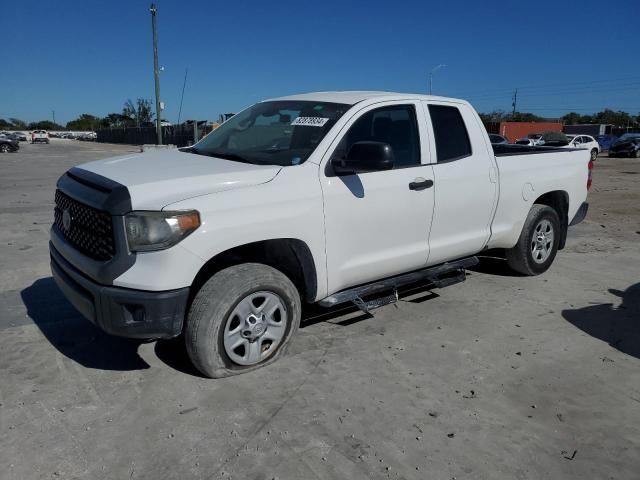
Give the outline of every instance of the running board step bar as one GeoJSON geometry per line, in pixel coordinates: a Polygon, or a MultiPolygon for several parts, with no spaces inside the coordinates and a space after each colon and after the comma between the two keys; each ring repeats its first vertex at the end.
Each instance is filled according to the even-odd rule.
{"type": "Polygon", "coordinates": [[[397,301],[398,297],[397,289],[403,286],[426,281],[437,288],[442,288],[465,280],[465,269],[476,265],[480,262],[476,256],[466,258],[413,272],[392,277],[368,284],[338,292],[319,301],[318,304],[324,307],[330,307],[351,301],[361,310],[367,313],[371,310],[397,301]],[[389,291],[393,293],[366,301],[362,299],[389,291]]]}
{"type": "Polygon", "coordinates": [[[364,300],[358,296],[352,300],[355,305],[364,313],[370,313],[370,311],[381,307],[390,304],[395,304],[398,300],[398,294],[397,289],[394,288],[393,293],[389,295],[375,298],[371,300],[367,301],[364,300]]]}

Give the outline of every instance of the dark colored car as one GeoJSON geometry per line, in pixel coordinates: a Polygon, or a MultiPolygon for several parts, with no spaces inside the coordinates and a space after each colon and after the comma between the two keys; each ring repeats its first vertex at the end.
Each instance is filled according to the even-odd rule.
{"type": "Polygon", "coordinates": [[[0,152],[5,153],[11,152],[15,152],[19,150],[19,141],[14,137],[4,136],[0,136],[0,152]]]}
{"type": "Polygon", "coordinates": [[[608,155],[610,157],[629,157],[640,158],[640,133],[625,133],[610,145],[608,155]]]}
{"type": "Polygon", "coordinates": [[[607,151],[613,142],[614,143],[617,139],[618,137],[608,134],[602,134],[604,135],[599,135],[595,137],[596,140],[600,146],[601,150],[603,151],[607,151]]]}
{"type": "Polygon", "coordinates": [[[495,134],[489,134],[489,137],[492,144],[507,144],[509,143],[508,139],[501,135],[495,134]]]}
{"type": "Polygon", "coordinates": [[[570,143],[570,140],[564,133],[555,131],[548,131],[543,133],[541,137],[538,141],[538,145],[551,146],[561,147],[566,146],[570,143]]]}

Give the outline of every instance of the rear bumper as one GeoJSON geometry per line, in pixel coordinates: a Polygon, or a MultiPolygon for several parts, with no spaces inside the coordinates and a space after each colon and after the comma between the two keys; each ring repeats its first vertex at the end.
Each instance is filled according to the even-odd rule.
{"type": "Polygon", "coordinates": [[[181,333],[185,315],[189,292],[188,288],[158,292],[138,290],[101,285],[86,277],[68,262],[50,245],[52,275],[58,286],[68,300],[83,316],[106,332],[118,336],[148,339],[175,337],[181,333]]]}
{"type": "Polygon", "coordinates": [[[589,205],[587,202],[583,202],[570,223],[569,226],[573,226],[578,224],[582,222],[586,217],[588,210],[589,205]]]}

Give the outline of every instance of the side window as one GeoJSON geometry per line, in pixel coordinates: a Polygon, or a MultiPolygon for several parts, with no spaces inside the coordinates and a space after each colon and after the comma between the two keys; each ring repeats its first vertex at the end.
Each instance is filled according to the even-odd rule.
{"type": "Polygon", "coordinates": [[[419,137],[415,109],[412,105],[399,105],[380,108],[368,112],[361,116],[351,127],[340,143],[338,150],[340,155],[346,155],[353,144],[362,141],[373,141],[387,143],[392,147],[395,159],[395,168],[420,165],[420,150],[419,137]]]}
{"type": "Polygon", "coordinates": [[[437,154],[437,158],[438,162],[445,162],[455,160],[469,156],[472,154],[471,146],[467,130],[462,117],[458,108],[454,107],[437,105],[429,105],[429,111],[433,127],[437,154]]]}

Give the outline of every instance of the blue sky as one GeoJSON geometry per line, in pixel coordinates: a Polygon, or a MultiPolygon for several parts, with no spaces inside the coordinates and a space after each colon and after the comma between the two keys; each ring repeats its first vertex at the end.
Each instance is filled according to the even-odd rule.
{"type": "MultiPolygon", "coordinates": [[[[158,26],[162,100],[166,103],[165,118],[176,121],[186,66],[189,70],[182,113],[185,118],[214,119],[220,112],[235,111],[264,98],[307,91],[345,89],[427,92],[429,70],[440,63],[448,66],[434,73],[434,94],[467,97],[480,111],[510,110],[512,90],[519,88],[518,109],[552,117],[573,110],[586,114],[606,107],[640,113],[640,74],[637,0],[568,2],[560,1],[357,1],[338,0],[308,1],[201,1],[158,0],[158,26]]],[[[120,111],[126,98],[154,98],[152,50],[149,2],[138,0],[45,0],[3,2],[0,40],[4,48],[0,73],[0,118],[17,117],[27,121],[50,119],[55,108],[57,122],[66,122],[85,112],[100,115],[120,111]]]]}

